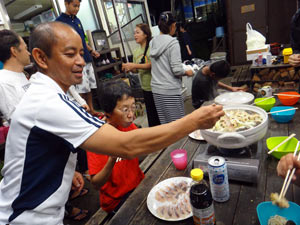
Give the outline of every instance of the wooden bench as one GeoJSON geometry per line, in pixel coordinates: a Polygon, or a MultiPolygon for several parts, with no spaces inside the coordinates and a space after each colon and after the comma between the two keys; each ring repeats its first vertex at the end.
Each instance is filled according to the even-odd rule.
{"type": "Polygon", "coordinates": [[[240,86],[245,84],[249,85],[250,84],[252,79],[252,75],[250,71],[250,65],[243,65],[239,66],[233,66],[232,65],[231,70],[233,74],[232,81],[231,79],[232,86],[240,86]]]}
{"type": "MultiPolygon", "coordinates": [[[[108,223],[109,219],[110,219],[108,213],[100,208],[99,209],[89,220],[85,225],[103,225],[107,223],[108,223]]],[[[163,150],[156,152],[148,155],[141,163],[140,165],[140,169],[146,174],[148,170],[152,165],[159,157],[163,151],[163,150]]]]}

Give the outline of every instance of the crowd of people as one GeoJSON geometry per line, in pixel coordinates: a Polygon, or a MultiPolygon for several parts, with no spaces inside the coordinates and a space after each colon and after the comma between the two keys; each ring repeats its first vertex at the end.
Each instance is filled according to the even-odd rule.
{"type": "MultiPolygon", "coordinates": [[[[84,187],[84,180],[81,173],[75,171],[77,162],[87,163],[80,172],[90,173],[90,183],[99,191],[101,209],[114,214],[128,196],[145,177],[140,169],[138,156],[157,151],[173,143],[195,130],[211,128],[224,113],[222,106],[214,105],[202,106],[202,102],[210,100],[215,96],[216,85],[231,91],[242,91],[242,89],[226,85],[218,80],[229,74],[229,64],[225,61],[205,63],[195,75],[193,70],[183,68],[179,42],[173,36],[176,30],[176,21],[170,12],[165,12],[160,15],[159,23],[160,35],[153,38],[148,24],[138,24],[135,29],[134,38],[139,47],[134,51],[133,62],[124,63],[121,68],[125,71],[137,71],[140,76],[148,118],[149,128],[138,129],[134,123],[136,106],[132,91],[123,80],[114,80],[104,83],[99,93],[99,101],[104,113],[103,119],[95,110],[92,103],[91,89],[96,88],[94,72],[91,63],[92,57],[99,57],[99,53],[87,45],[84,39],[84,31],[81,23],[77,16],[81,0],[65,0],[66,11],[59,16],[56,22],[44,23],[36,27],[30,36],[29,49],[23,39],[13,31],[7,30],[0,31],[0,60],[4,64],[0,74],[0,91],[1,95],[0,110],[4,118],[11,124],[5,147],[5,162],[2,172],[4,178],[0,184],[0,224],[62,224],[65,216],[71,219],[80,220],[87,217],[89,211],[73,207],[70,201],[89,192],[84,187]],[[183,100],[181,93],[181,76],[194,76],[192,95],[193,105],[195,109],[192,113],[185,116],[183,100]],[[28,80],[23,72],[24,67],[30,63],[30,55],[38,71],[28,80]]],[[[294,183],[300,185],[300,162],[292,155],[287,155],[280,160],[277,169],[279,175],[284,177],[288,169],[297,168],[293,179],[294,183]]],[[[187,55],[192,56],[192,48],[187,45],[187,55]]],[[[186,32],[183,26],[181,32],[186,32]]]]}

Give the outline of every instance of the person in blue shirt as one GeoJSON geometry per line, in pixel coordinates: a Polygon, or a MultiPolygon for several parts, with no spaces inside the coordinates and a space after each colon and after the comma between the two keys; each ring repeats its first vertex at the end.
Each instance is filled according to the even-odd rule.
{"type": "Polygon", "coordinates": [[[92,64],[92,56],[96,58],[100,56],[99,52],[93,50],[90,46],[86,44],[84,30],[80,20],[76,15],[79,12],[81,0],[65,0],[65,5],[66,9],[65,13],[63,13],[55,20],[57,21],[65,23],[69,25],[75,29],[80,36],[82,40],[82,44],[84,49],[84,54],[83,56],[86,64],[83,71],[83,80],[81,84],[76,85],[76,89],[80,94],[86,101],[90,109],[90,113],[95,116],[100,116],[100,113],[95,111],[93,106],[91,89],[97,88],[94,71],[92,64]]]}

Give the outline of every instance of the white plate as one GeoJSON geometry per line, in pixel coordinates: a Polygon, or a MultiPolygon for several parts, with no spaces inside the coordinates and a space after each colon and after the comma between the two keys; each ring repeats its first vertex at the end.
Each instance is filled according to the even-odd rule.
{"type": "Polygon", "coordinates": [[[200,130],[197,130],[189,134],[189,137],[196,140],[205,140],[202,135],[200,130]]]}
{"type": "Polygon", "coordinates": [[[214,101],[218,104],[225,105],[229,105],[246,104],[250,104],[254,99],[254,95],[250,93],[246,92],[227,92],[225,93],[220,95],[215,98],[214,101]]]}
{"type": "MultiPolygon", "coordinates": [[[[150,212],[156,217],[163,220],[168,221],[179,221],[184,220],[192,216],[192,212],[184,217],[177,219],[169,219],[163,218],[158,215],[156,211],[160,206],[172,204],[173,203],[167,202],[168,203],[164,202],[165,203],[160,202],[155,199],[155,194],[158,190],[163,189],[167,186],[171,185],[172,183],[176,184],[182,182],[182,181],[186,181],[190,187],[190,185],[192,181],[192,179],[188,177],[173,177],[160,182],[152,188],[147,197],[147,206],[150,212]]],[[[186,192],[187,193],[189,193],[190,188],[188,188],[186,192]]]]}

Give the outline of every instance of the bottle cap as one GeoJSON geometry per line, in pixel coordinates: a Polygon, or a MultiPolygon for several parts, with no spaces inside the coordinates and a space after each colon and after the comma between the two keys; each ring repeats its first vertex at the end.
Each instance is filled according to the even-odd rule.
{"type": "Polygon", "coordinates": [[[192,169],[190,173],[191,178],[195,181],[201,181],[203,178],[203,171],[201,169],[197,168],[193,169],[192,169]]]}

